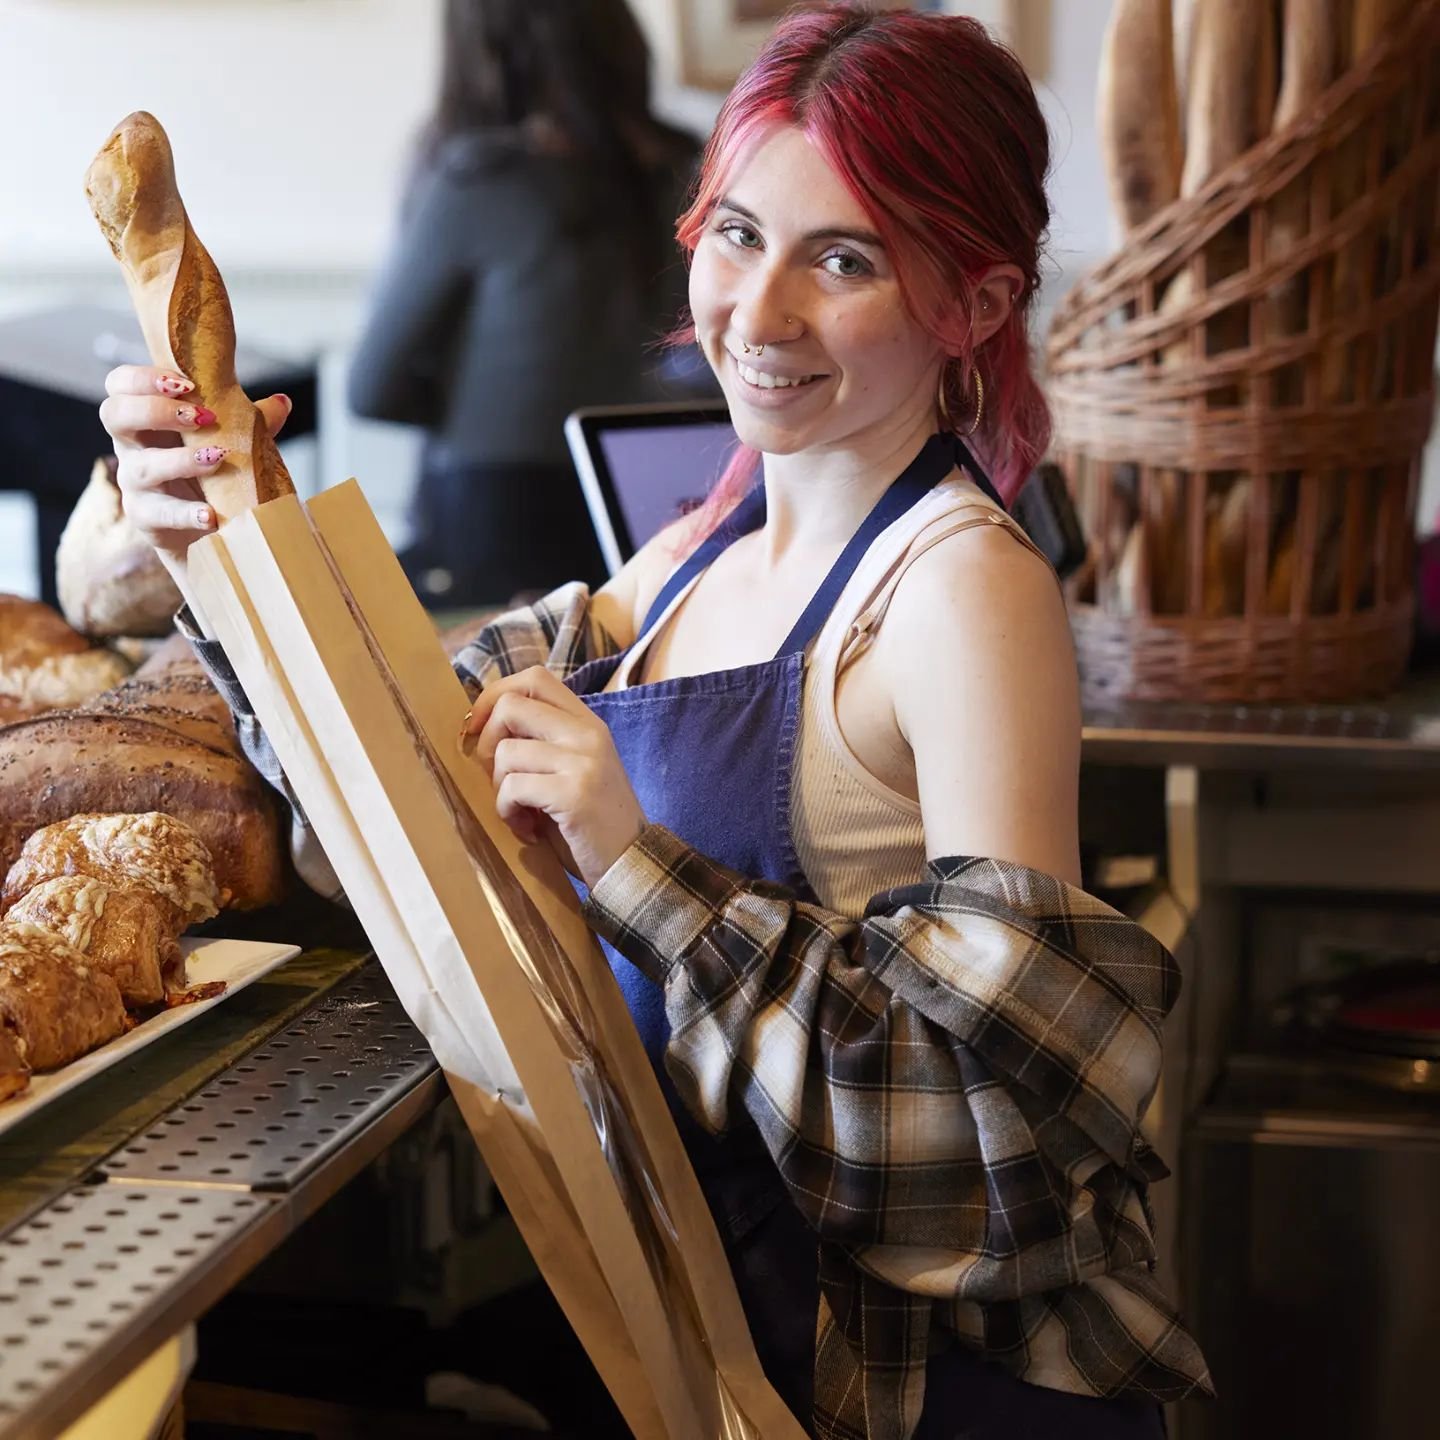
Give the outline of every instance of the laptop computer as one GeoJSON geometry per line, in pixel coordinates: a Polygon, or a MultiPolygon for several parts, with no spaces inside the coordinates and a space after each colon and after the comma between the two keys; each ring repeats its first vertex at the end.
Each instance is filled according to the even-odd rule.
{"type": "Polygon", "coordinates": [[[656,532],[704,499],[722,471],[737,442],[724,402],[698,402],[682,405],[663,403],[583,408],[568,416],[565,434],[603,557],[612,576],[656,532]]]}
{"type": "MultiPolygon", "coordinates": [[[[657,531],[704,499],[724,468],[737,442],[725,403],[716,401],[584,408],[569,415],[564,432],[605,562],[612,576],[657,531]]],[[[1056,466],[1044,465],[1030,478],[1010,508],[1013,515],[1064,578],[1085,558],[1085,542],[1065,483],[1056,466]]]]}

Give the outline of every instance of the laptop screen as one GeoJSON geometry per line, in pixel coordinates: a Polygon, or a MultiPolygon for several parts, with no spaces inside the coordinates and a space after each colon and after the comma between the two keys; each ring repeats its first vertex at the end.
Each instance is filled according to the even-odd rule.
{"type": "Polygon", "coordinates": [[[723,470],[737,439],[723,404],[687,406],[635,406],[579,410],[567,420],[566,435],[603,553],[612,574],[641,546],[668,523],[703,500],[723,470]]]}

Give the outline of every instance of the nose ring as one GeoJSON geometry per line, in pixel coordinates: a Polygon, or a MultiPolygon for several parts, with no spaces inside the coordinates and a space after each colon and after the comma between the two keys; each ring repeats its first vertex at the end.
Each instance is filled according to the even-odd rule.
{"type": "Polygon", "coordinates": [[[753,354],[757,356],[763,355],[765,346],[763,343],[753,347],[748,343],[742,340],[742,349],[744,353],[748,355],[753,354]]]}
{"type": "Polygon", "coordinates": [[[755,347],[755,354],[762,357],[765,347],[763,343],[755,347]]]}

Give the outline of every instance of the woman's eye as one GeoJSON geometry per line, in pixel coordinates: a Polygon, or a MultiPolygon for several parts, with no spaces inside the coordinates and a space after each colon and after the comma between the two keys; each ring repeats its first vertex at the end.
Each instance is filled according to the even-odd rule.
{"type": "Polygon", "coordinates": [[[869,272],[870,266],[861,257],[849,252],[837,252],[826,256],[822,262],[829,272],[842,278],[857,278],[869,272]]]}
{"type": "Polygon", "coordinates": [[[761,243],[760,238],[756,232],[748,226],[734,222],[724,224],[720,227],[722,235],[741,248],[751,249],[758,248],[761,243]]]}

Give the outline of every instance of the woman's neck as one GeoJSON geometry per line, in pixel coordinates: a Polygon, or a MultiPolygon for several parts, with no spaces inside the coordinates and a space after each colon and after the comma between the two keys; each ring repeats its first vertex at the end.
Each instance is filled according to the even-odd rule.
{"type": "Polygon", "coordinates": [[[764,564],[779,566],[795,553],[838,550],[848,541],[883,494],[919,452],[934,430],[932,416],[903,416],[843,446],[809,449],[792,454],[763,456],[767,519],[759,537],[764,564]]]}

